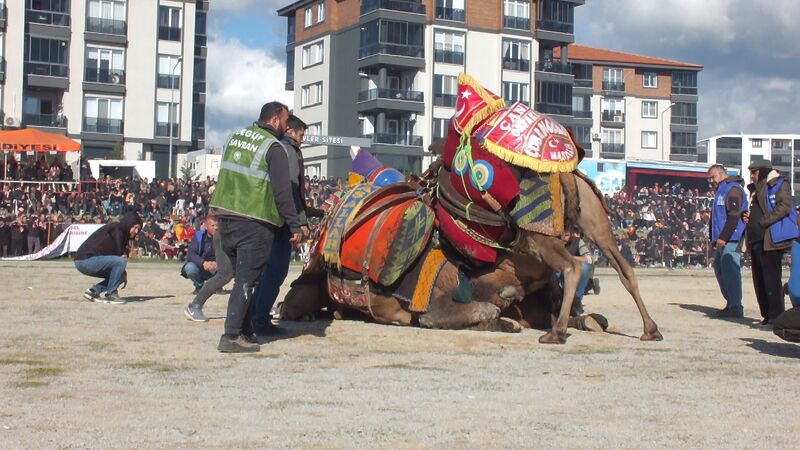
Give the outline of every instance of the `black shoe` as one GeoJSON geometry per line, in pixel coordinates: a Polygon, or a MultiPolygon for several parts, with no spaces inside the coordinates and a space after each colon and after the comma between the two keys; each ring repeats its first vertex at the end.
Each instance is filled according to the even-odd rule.
{"type": "Polygon", "coordinates": [[[222,334],[218,347],[218,351],[226,353],[239,353],[260,352],[260,346],[256,343],[248,342],[243,336],[239,336],[235,339],[231,339],[222,334]]]}
{"type": "Polygon", "coordinates": [[[258,326],[254,327],[256,335],[259,337],[282,337],[288,335],[288,330],[278,327],[270,322],[265,326],[258,326]]]}
{"type": "Polygon", "coordinates": [[[595,295],[599,295],[601,290],[600,291],[600,286],[599,279],[597,278],[593,278],[592,282],[593,286],[592,285],[593,292],[595,295]]]}
{"type": "Polygon", "coordinates": [[[100,293],[96,291],[92,288],[89,288],[84,292],[83,297],[84,299],[91,302],[94,302],[96,298],[100,296],[100,293]]]}
{"type": "Polygon", "coordinates": [[[241,337],[246,341],[249,343],[254,344],[258,344],[258,337],[256,333],[242,333],[241,337]]]}

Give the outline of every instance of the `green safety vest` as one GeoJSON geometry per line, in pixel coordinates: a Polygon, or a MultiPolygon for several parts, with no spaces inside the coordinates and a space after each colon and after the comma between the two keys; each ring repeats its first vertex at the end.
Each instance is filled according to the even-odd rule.
{"type": "Polygon", "coordinates": [[[288,155],[289,153],[280,141],[266,130],[255,124],[233,134],[226,143],[218,177],[218,181],[210,202],[210,206],[240,215],[265,221],[279,227],[284,225],[284,219],[277,208],[265,158],[268,150],[273,144],[278,143],[288,155]]]}

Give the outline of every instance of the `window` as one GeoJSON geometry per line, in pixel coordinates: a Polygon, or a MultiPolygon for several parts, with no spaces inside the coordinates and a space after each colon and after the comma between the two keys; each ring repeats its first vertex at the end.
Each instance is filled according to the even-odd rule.
{"type": "Polygon", "coordinates": [[[436,5],[436,18],[439,19],[455,21],[464,22],[465,18],[465,9],[464,0],[437,0],[436,5]]]}
{"type": "Polygon", "coordinates": [[[323,40],[304,47],[303,50],[303,68],[315,65],[323,62],[323,40]]]}
{"type": "Polygon", "coordinates": [[[526,41],[510,40],[503,40],[503,69],[525,71],[529,71],[530,53],[530,42],[526,41]]]}
{"type": "Polygon", "coordinates": [[[449,119],[445,118],[433,118],[433,130],[432,139],[442,139],[446,138],[448,132],[449,124],[449,119]]]}
{"type": "Polygon", "coordinates": [[[26,21],[45,24],[69,27],[71,25],[70,18],[70,0],[29,0],[25,2],[27,11],[25,17],[26,21]]]}
{"type": "Polygon", "coordinates": [[[179,63],[178,56],[170,55],[158,55],[158,62],[157,87],[162,88],[180,89],[180,84],[182,64],[179,63]]]}
{"type": "Polygon", "coordinates": [[[26,41],[25,54],[25,73],[45,76],[68,77],[68,65],[67,67],[69,42],[62,40],[31,37],[26,41]]]}
{"type": "Polygon", "coordinates": [[[657,73],[653,72],[643,72],[643,87],[648,88],[658,88],[658,77],[657,73]]]}
{"type": "Polygon", "coordinates": [[[125,25],[126,15],[126,5],[125,1],[119,0],[89,0],[89,11],[87,19],[87,31],[93,32],[122,35],[126,33],[125,25]]]}
{"type": "Polygon", "coordinates": [[[311,8],[306,8],[304,12],[304,27],[306,28],[310,27],[313,23],[312,10],[311,8]]]}
{"type": "Polygon", "coordinates": [[[762,139],[751,139],[751,144],[752,148],[762,148],[762,139]]]}
{"type": "Polygon", "coordinates": [[[556,0],[537,1],[538,11],[536,15],[537,19],[537,28],[545,30],[572,34],[574,31],[574,4],[568,1],[556,0]]]}
{"type": "Polygon", "coordinates": [[[642,118],[657,118],[658,113],[657,108],[657,102],[653,101],[642,101],[642,118]]]}
{"type": "Polygon", "coordinates": [[[615,130],[603,129],[602,134],[602,142],[605,144],[622,144],[622,132],[619,130],[615,130]]]}
{"type": "Polygon", "coordinates": [[[671,147],[671,154],[696,155],[697,151],[696,133],[690,132],[672,132],[671,147]]]}
{"type": "Polygon", "coordinates": [[[697,95],[697,72],[672,71],[672,93],[676,94],[697,95]]]}
{"type": "Polygon", "coordinates": [[[529,105],[530,101],[529,92],[529,86],[527,83],[507,82],[503,82],[503,97],[508,104],[511,104],[519,101],[529,105]]]}
{"type": "Polygon", "coordinates": [[[603,81],[615,83],[623,81],[623,69],[611,68],[603,68],[603,81]]]}
{"type": "Polygon", "coordinates": [[[657,132],[653,131],[642,131],[642,140],[641,142],[642,148],[654,149],[657,148],[657,132]]]}
{"type": "Polygon", "coordinates": [[[777,140],[773,140],[772,143],[772,148],[775,149],[781,150],[782,149],[785,147],[784,142],[785,141],[777,140]]]}
{"type": "Polygon", "coordinates": [[[455,76],[443,75],[434,75],[434,83],[433,87],[434,97],[434,106],[455,107],[456,103],[457,87],[457,79],[455,76]]]}
{"type": "Polygon", "coordinates": [[[325,16],[325,7],[324,2],[317,5],[317,23],[321,23],[324,22],[325,16]]]}
{"type": "Polygon", "coordinates": [[[115,98],[86,97],[84,107],[84,122],[83,131],[88,132],[122,134],[123,130],[123,100],[115,98]]]}
{"type": "Polygon", "coordinates": [[[309,124],[305,134],[307,135],[318,136],[322,134],[322,123],[320,122],[316,122],[318,123],[309,124]]]}
{"type": "Polygon", "coordinates": [[[120,50],[104,48],[91,47],[87,47],[86,55],[87,59],[85,73],[85,81],[92,82],[120,84],[124,84],[124,52],[120,50]]]}
{"type": "Polygon", "coordinates": [[[624,99],[604,98],[601,103],[602,111],[605,112],[609,112],[613,114],[620,114],[624,113],[624,99]]]}
{"type": "Polygon", "coordinates": [[[455,64],[464,64],[464,49],[465,39],[463,33],[444,31],[436,31],[434,37],[434,61],[439,62],[455,64]]]}
{"type": "Polygon", "coordinates": [[[504,0],[504,26],[508,28],[526,30],[530,30],[530,0],[504,0]]]}
{"type": "Polygon", "coordinates": [[[161,102],[156,102],[156,137],[179,137],[179,106],[177,103],[161,102]],[[170,133],[170,128],[172,129],[170,133]]]}
{"type": "Polygon", "coordinates": [[[322,82],[318,82],[310,85],[304,86],[302,89],[302,94],[301,103],[302,107],[307,107],[322,104],[323,89],[322,82]]]}
{"type": "Polygon", "coordinates": [[[536,98],[536,110],[545,114],[572,115],[572,85],[568,84],[545,81],[537,81],[536,98]]]}
{"type": "Polygon", "coordinates": [[[573,95],[572,103],[573,113],[574,117],[579,118],[592,118],[592,112],[591,95],[573,95]]]}
{"type": "Polygon", "coordinates": [[[697,125],[697,103],[675,103],[671,110],[671,122],[675,124],[697,125]]]}
{"type": "Polygon", "coordinates": [[[180,41],[181,37],[181,9],[175,7],[159,6],[159,39],[163,40],[180,41]]]}
{"type": "Polygon", "coordinates": [[[415,23],[403,22],[381,19],[366,23],[361,27],[359,59],[380,53],[419,58],[424,57],[424,25],[415,23]]]}

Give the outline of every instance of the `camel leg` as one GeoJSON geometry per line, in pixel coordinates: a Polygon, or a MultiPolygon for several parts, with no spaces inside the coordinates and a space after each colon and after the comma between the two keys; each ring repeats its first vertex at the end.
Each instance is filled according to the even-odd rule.
{"type": "Polygon", "coordinates": [[[659,341],[663,339],[656,324],[650,316],[645,306],[638,287],[638,281],[633,269],[622,256],[615,242],[607,216],[600,200],[584,180],[577,178],[581,210],[578,223],[588,238],[594,242],[608,259],[610,263],[617,273],[623,285],[633,298],[643,320],[643,333],[640,339],[644,341],[659,341]]]}
{"type": "Polygon", "coordinates": [[[564,280],[564,285],[562,301],[558,316],[550,331],[540,337],[539,343],[557,343],[562,344],[566,342],[566,334],[570,313],[576,290],[582,271],[581,265],[568,253],[561,239],[533,233],[531,236],[541,255],[543,261],[555,270],[562,273],[564,280]]]}

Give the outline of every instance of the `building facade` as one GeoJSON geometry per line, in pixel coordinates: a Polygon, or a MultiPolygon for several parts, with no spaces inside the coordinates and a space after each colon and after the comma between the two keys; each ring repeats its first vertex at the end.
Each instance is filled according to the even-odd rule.
{"type": "Polygon", "coordinates": [[[189,151],[204,148],[206,48],[206,18],[209,0],[14,0],[4,5],[0,46],[4,68],[0,93],[0,112],[3,129],[34,127],[66,135],[82,143],[84,155],[90,158],[109,158],[115,145],[122,142],[125,158],[156,161],[156,176],[167,176],[171,142],[173,151],[172,171],[177,174],[189,151]]]}
{"type": "MultiPolygon", "coordinates": [[[[311,126],[307,133],[330,136],[367,137],[373,142],[372,150],[383,163],[407,172],[419,172],[426,164],[426,149],[433,139],[446,136],[448,119],[455,113],[457,75],[464,71],[509,102],[522,101],[571,125],[574,76],[568,63],[568,45],[574,41],[574,8],[584,4],[584,0],[422,0],[299,0],[278,11],[288,20],[286,88],[294,91],[294,112],[311,126]]],[[[310,170],[330,176],[343,176],[350,167],[349,148],[318,145],[305,150],[305,161],[310,170]]]]}
{"type": "Polygon", "coordinates": [[[800,169],[795,151],[800,145],[800,134],[737,134],[735,135],[720,135],[698,141],[698,160],[703,162],[723,164],[726,168],[739,169],[743,174],[747,174],[747,168],[753,161],[765,159],[771,161],[773,166],[793,181],[793,192],[797,192],[800,179],[800,169]]]}

